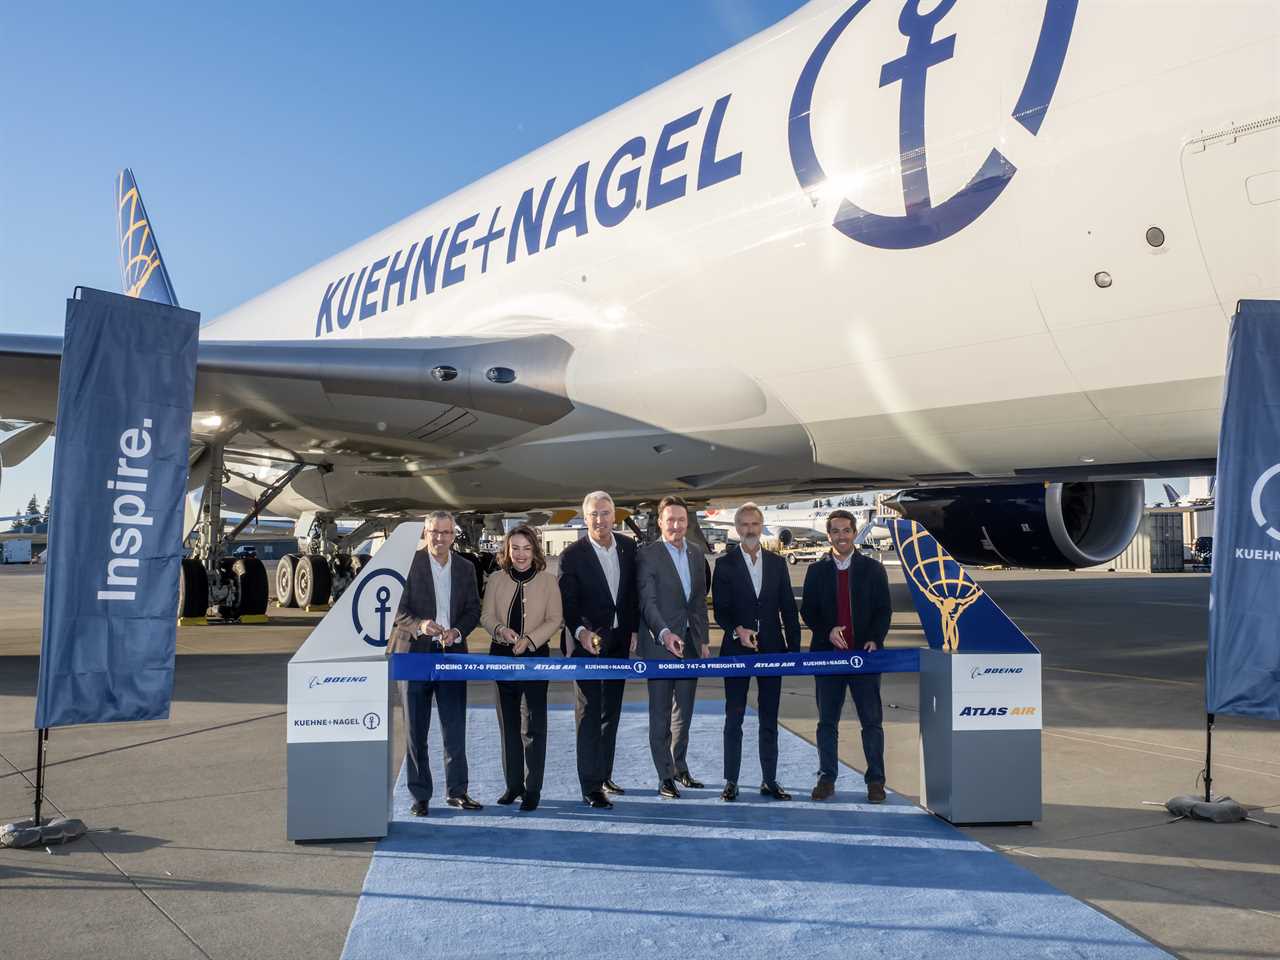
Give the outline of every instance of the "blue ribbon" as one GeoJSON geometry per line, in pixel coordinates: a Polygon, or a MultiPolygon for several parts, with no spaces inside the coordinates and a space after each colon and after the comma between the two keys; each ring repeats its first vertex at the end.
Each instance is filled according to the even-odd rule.
{"type": "Polygon", "coordinates": [[[638,660],[585,657],[567,658],[535,657],[517,658],[462,654],[397,653],[392,655],[390,671],[392,680],[422,681],[519,680],[558,680],[675,679],[697,677],[795,676],[901,673],[919,672],[919,650],[914,648],[870,652],[838,651],[807,653],[763,654],[690,660],[658,659],[638,660]]]}

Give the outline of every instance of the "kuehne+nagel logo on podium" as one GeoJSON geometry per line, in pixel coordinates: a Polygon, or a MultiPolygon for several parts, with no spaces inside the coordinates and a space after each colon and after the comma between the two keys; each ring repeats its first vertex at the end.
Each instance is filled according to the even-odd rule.
{"type": "Polygon", "coordinates": [[[363,641],[370,646],[381,648],[387,646],[395,615],[406,581],[401,574],[391,568],[381,568],[371,572],[360,581],[353,596],[351,609],[354,628],[363,641]]]}

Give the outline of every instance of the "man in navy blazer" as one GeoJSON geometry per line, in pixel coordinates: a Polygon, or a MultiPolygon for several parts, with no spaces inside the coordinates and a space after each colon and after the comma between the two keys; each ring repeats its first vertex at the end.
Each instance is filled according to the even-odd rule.
{"type": "MultiPolygon", "coordinates": [[[[468,559],[451,551],[455,536],[455,520],[449,512],[430,513],[423,528],[427,546],[415,552],[395,619],[388,652],[439,653],[465,653],[467,637],[481,620],[476,568],[468,559]]],[[[410,812],[415,816],[426,816],[433,789],[427,750],[433,695],[440,715],[448,805],[475,811],[483,807],[468,795],[468,767],[465,753],[467,682],[398,681],[405,722],[407,787],[414,800],[410,812]]]]}
{"type": "MultiPolygon", "coordinates": [[[[733,656],[801,650],[800,624],[787,566],[781,557],[762,548],[763,513],[754,503],[745,503],[735,512],[734,523],[741,544],[716,562],[712,586],[715,621],[725,631],[719,655],[733,656]]],[[[759,723],[758,747],[762,773],[761,794],[783,801],[792,798],[777,782],[778,718],[782,681],[780,676],[756,676],[759,723]]],[[[742,728],[751,677],[725,677],[724,773],[725,785],[721,798],[725,801],[737,800],[742,746],[742,728]]]]}
{"type": "MultiPolygon", "coordinates": [[[[565,630],[562,634],[562,652],[571,657],[628,658],[636,648],[639,608],[636,578],[636,544],[631,538],[614,534],[615,506],[611,496],[603,490],[587,494],[582,509],[589,536],[568,546],[559,557],[559,583],[562,596],[565,630]]],[[[626,792],[612,778],[616,742],[626,680],[580,680],[576,682],[575,716],[577,735],[577,766],[584,803],[594,808],[611,809],[607,795],[626,792]]]]}
{"type": "MultiPolygon", "coordinates": [[[[887,576],[881,564],[854,551],[856,520],[847,510],[833,510],[825,521],[832,549],[827,557],[809,566],[804,585],[801,616],[812,632],[811,651],[853,650],[870,651],[882,649],[890,626],[892,611],[887,576]]],[[[879,674],[814,676],[819,720],[817,730],[819,774],[811,799],[822,800],[832,796],[838,769],[838,724],[847,689],[859,716],[866,769],[867,801],[877,804],[885,799],[884,744],[879,674]]]]}

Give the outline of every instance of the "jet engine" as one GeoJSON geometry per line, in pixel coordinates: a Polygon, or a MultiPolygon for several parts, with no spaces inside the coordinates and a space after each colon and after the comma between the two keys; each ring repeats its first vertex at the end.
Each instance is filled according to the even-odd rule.
{"type": "Polygon", "coordinates": [[[1140,480],[917,488],[903,491],[887,503],[905,518],[921,523],[959,562],[977,565],[990,564],[1043,569],[1069,569],[1105,563],[1120,554],[1136,534],[1144,512],[1144,483],[1140,480]]]}

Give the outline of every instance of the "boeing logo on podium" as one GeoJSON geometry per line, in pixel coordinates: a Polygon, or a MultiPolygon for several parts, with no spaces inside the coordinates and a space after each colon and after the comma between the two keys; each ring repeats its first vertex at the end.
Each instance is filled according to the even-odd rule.
{"type": "Polygon", "coordinates": [[[343,675],[335,676],[313,675],[308,682],[308,688],[313,689],[321,685],[344,684],[365,683],[368,679],[368,675],[343,675]]]}
{"type": "MultiPolygon", "coordinates": [[[[898,19],[899,32],[907,39],[905,52],[884,62],[879,75],[879,87],[899,85],[899,158],[904,214],[899,216],[872,213],[845,196],[841,201],[831,226],[851,239],[875,248],[900,250],[925,246],[946,239],[973,222],[995,202],[1016,172],[1016,167],[994,146],[975,173],[959,192],[937,203],[931,192],[928,167],[925,106],[929,70],[955,57],[956,33],[935,38],[957,0],[942,0],[930,11],[921,13],[921,0],[905,0],[898,19]]],[[[1036,136],[1060,77],[1075,17],[1077,0],[1047,0],[1035,52],[1011,118],[1036,136]]],[[[827,176],[817,156],[812,127],[814,89],[833,47],[870,0],[856,0],[821,38],[801,72],[790,106],[788,136],[792,164],[801,187],[810,192],[827,181],[827,176]]]]}
{"type": "Polygon", "coordinates": [[[354,628],[366,644],[376,647],[385,647],[388,643],[395,615],[406,581],[401,574],[391,568],[381,568],[372,571],[362,579],[355,589],[351,608],[354,628]],[[376,586],[371,590],[366,589],[376,582],[376,586]]]}

